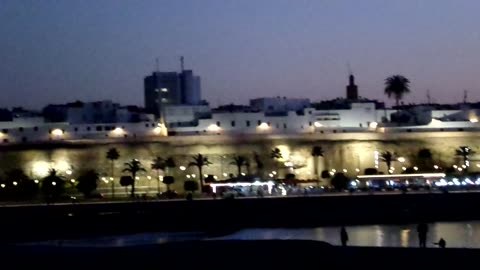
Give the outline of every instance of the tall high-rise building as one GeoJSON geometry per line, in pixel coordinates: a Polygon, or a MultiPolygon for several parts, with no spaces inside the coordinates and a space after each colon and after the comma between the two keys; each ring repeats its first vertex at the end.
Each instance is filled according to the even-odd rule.
{"type": "Polygon", "coordinates": [[[199,105],[201,102],[201,89],[200,78],[199,76],[195,76],[192,70],[182,70],[180,73],[176,72],[155,72],[144,78],[144,102],[147,112],[155,114],[159,118],[165,105],[199,105]]]}
{"type": "Polygon", "coordinates": [[[346,90],[346,96],[348,100],[358,100],[358,87],[355,83],[355,79],[353,75],[354,74],[350,74],[349,79],[349,85],[347,85],[346,90]]]}

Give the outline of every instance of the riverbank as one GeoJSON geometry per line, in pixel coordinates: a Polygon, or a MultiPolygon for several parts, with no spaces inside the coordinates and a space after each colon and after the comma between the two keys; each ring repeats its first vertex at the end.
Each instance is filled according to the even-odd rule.
{"type": "Polygon", "coordinates": [[[200,200],[194,201],[178,200],[172,201],[109,203],[90,204],[38,205],[0,208],[1,223],[0,230],[3,234],[1,242],[16,242],[49,239],[71,238],[100,235],[109,235],[159,231],[204,232],[213,235],[227,234],[242,228],[314,227],[332,225],[387,224],[398,224],[439,221],[476,220],[480,219],[480,213],[477,208],[480,203],[480,193],[452,193],[448,194],[414,194],[312,197],[218,200],[200,200]]]}
{"type": "Polygon", "coordinates": [[[4,246],[0,248],[0,253],[5,259],[3,263],[11,263],[17,269],[23,269],[30,266],[40,267],[44,266],[49,269],[72,268],[76,269],[107,266],[110,270],[116,267],[136,269],[140,266],[159,267],[167,267],[171,269],[187,269],[195,267],[197,269],[286,269],[316,269],[320,268],[339,269],[355,268],[382,269],[391,267],[400,268],[421,268],[430,269],[452,267],[457,269],[470,268],[477,263],[480,250],[474,249],[446,249],[432,248],[428,249],[410,248],[385,248],[351,247],[345,248],[332,246],[326,243],[311,241],[194,241],[141,246],[117,248],[83,248],[20,246],[4,246]]]}

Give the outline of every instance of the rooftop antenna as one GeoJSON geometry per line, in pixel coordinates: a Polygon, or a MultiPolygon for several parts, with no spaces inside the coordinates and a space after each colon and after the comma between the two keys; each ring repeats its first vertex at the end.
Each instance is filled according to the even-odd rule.
{"type": "Polygon", "coordinates": [[[426,93],[427,100],[427,102],[430,106],[431,102],[431,98],[430,91],[431,90],[427,89],[427,95],[426,93]]]}
{"type": "Polygon", "coordinates": [[[464,92],[463,103],[466,104],[467,103],[468,95],[468,90],[464,90],[464,92]]]}
{"type": "Polygon", "coordinates": [[[155,64],[156,72],[159,72],[159,57],[156,57],[155,60],[155,64]]]}
{"type": "Polygon", "coordinates": [[[181,56],[180,59],[181,70],[183,73],[184,69],[184,56],[181,56]]]}

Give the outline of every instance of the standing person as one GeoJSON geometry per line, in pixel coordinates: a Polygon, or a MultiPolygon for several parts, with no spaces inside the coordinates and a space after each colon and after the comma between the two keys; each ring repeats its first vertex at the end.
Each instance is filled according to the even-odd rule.
{"type": "Polygon", "coordinates": [[[348,234],[345,227],[343,226],[342,226],[340,234],[342,246],[345,247],[347,246],[347,243],[349,239],[348,236],[348,234]]]}
{"type": "Polygon", "coordinates": [[[419,240],[419,246],[423,248],[426,248],[426,244],[428,229],[428,225],[425,223],[420,223],[419,225],[418,223],[417,229],[419,240]]]}

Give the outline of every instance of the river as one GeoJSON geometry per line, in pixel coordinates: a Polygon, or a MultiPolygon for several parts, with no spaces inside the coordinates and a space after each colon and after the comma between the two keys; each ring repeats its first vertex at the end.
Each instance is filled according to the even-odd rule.
{"type": "MultiPolygon", "coordinates": [[[[220,237],[211,238],[201,233],[148,233],[70,240],[58,240],[30,243],[26,245],[36,245],[82,247],[108,247],[131,246],[153,244],[159,244],[174,241],[197,240],[270,240],[274,239],[289,240],[311,240],[324,241],[334,245],[340,245],[339,237],[340,227],[318,227],[316,228],[273,228],[243,229],[232,234],[220,237]]],[[[408,224],[406,225],[374,225],[350,226],[346,227],[349,235],[349,245],[356,246],[395,247],[418,247],[416,224],[408,224]]],[[[465,222],[439,222],[429,224],[427,246],[434,247],[436,242],[442,237],[447,241],[447,247],[464,248],[480,248],[480,221],[469,221],[465,222]]]]}

